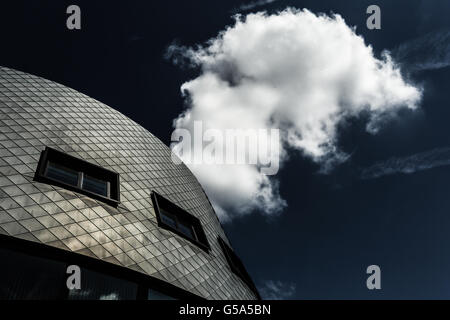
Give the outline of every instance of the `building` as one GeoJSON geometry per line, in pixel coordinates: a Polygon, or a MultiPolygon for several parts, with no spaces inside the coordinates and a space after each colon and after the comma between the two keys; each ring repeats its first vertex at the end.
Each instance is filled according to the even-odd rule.
{"type": "Polygon", "coordinates": [[[170,149],[145,129],[119,112],[81,93],[51,81],[1,66],[0,76],[0,299],[258,299],[259,295],[239,258],[235,254],[206,195],[197,180],[184,164],[177,165],[172,162],[170,149]],[[81,272],[81,289],[68,290],[67,281],[74,269],[68,266],[78,266],[81,272]]]}

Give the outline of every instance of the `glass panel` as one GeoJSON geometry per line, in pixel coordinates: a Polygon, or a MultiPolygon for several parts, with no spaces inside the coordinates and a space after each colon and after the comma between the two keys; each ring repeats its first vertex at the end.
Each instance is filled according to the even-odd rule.
{"type": "Polygon", "coordinates": [[[107,182],[102,180],[91,177],[87,175],[84,175],[83,180],[83,184],[82,189],[107,197],[107,182]]]}
{"type": "Polygon", "coordinates": [[[7,249],[0,249],[0,272],[1,276],[0,287],[0,300],[36,300],[34,299],[44,300],[65,299],[66,295],[66,265],[63,263],[33,256],[7,249]]]}
{"type": "Polygon", "coordinates": [[[68,299],[71,300],[135,300],[137,296],[137,284],[124,280],[99,273],[89,270],[81,269],[81,289],[77,290],[75,289],[69,291],[68,299]]]}
{"type": "Polygon", "coordinates": [[[171,227],[176,229],[177,227],[175,219],[170,216],[166,211],[162,210],[160,210],[160,217],[162,222],[170,226],[171,227]]]}
{"type": "Polygon", "coordinates": [[[178,230],[180,231],[187,236],[192,239],[196,240],[196,239],[191,226],[188,225],[181,222],[178,225],[178,230]]]}
{"type": "Polygon", "coordinates": [[[158,291],[151,289],[149,289],[148,292],[147,300],[178,300],[174,298],[164,294],[158,291]]]}
{"type": "Polygon", "coordinates": [[[50,162],[48,162],[46,174],[47,177],[70,185],[77,186],[78,184],[78,172],[75,171],[60,165],[50,162]]]}

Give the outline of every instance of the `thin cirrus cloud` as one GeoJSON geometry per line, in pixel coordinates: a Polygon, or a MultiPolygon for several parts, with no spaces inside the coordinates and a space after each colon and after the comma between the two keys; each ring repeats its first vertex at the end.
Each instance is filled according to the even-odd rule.
{"type": "Polygon", "coordinates": [[[360,174],[360,178],[364,180],[380,178],[381,177],[396,174],[409,174],[438,167],[450,165],[450,148],[446,147],[447,148],[438,148],[419,153],[404,157],[393,157],[387,160],[378,162],[368,167],[361,170],[360,174]]]}
{"type": "Polygon", "coordinates": [[[263,299],[268,300],[283,300],[291,298],[295,295],[296,291],[296,285],[293,283],[287,283],[287,282],[268,280],[264,285],[259,288],[259,292],[260,292],[263,299]]]}
{"type": "Polygon", "coordinates": [[[232,11],[236,13],[238,13],[239,12],[252,10],[252,9],[261,7],[275,2],[279,0],[256,0],[258,1],[254,1],[242,4],[236,9],[232,11]]]}
{"type": "Polygon", "coordinates": [[[435,31],[405,42],[396,47],[393,51],[393,55],[397,61],[402,62],[409,71],[414,72],[439,69],[450,66],[450,30],[438,30],[440,31],[435,31]]]}
{"type": "MultiPolygon", "coordinates": [[[[198,68],[199,76],[181,85],[181,91],[188,108],[174,120],[174,127],[193,131],[194,121],[202,121],[204,127],[221,130],[230,129],[261,129],[280,128],[282,142],[280,165],[294,152],[299,152],[321,166],[323,172],[327,172],[350,157],[337,147],[337,137],[338,125],[343,125],[348,118],[357,117],[364,112],[369,118],[366,128],[369,133],[376,133],[384,122],[403,108],[416,109],[421,100],[422,90],[406,81],[388,52],[384,52],[381,57],[376,57],[371,46],[365,44],[364,39],[338,15],[315,14],[309,11],[289,8],[276,14],[258,13],[235,16],[235,23],[204,44],[193,47],[185,47],[175,44],[168,47],[167,56],[175,63],[198,68]]],[[[257,211],[268,216],[277,215],[288,205],[279,192],[277,176],[268,177],[259,172],[258,168],[251,165],[229,166],[188,164],[205,189],[221,219],[225,221],[257,211]]]]}

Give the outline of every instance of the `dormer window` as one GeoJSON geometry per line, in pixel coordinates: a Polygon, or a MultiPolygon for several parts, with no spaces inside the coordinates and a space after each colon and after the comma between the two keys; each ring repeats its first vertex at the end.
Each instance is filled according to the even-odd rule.
{"type": "Polygon", "coordinates": [[[35,175],[35,181],[46,183],[62,187],[86,195],[114,206],[117,206],[120,200],[119,189],[119,175],[112,171],[54,149],[48,147],[42,152],[35,175]]]}

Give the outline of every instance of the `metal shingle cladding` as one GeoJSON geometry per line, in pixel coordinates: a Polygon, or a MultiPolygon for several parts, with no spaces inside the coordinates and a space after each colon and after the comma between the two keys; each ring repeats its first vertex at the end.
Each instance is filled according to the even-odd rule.
{"type": "Polygon", "coordinates": [[[185,165],[177,165],[172,162],[170,149],[144,128],[110,107],[72,89],[45,79],[0,66],[0,233],[60,248],[129,268],[163,280],[208,299],[256,299],[255,294],[237,277],[230,271],[225,257],[217,241],[217,236],[226,237],[210,204],[199,183],[185,165]],[[32,181],[41,152],[45,145],[114,171],[120,174],[121,204],[115,208],[86,196],[57,187],[32,181]],[[212,250],[207,253],[181,237],[158,227],[150,195],[153,189],[200,219],[212,250]]]}

